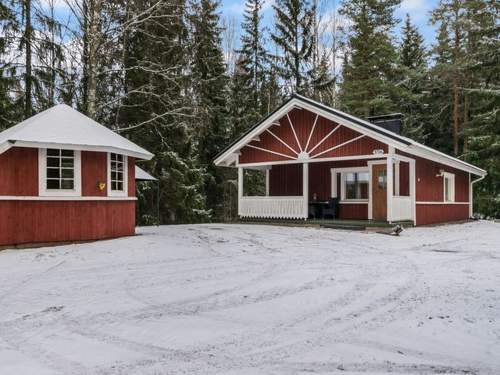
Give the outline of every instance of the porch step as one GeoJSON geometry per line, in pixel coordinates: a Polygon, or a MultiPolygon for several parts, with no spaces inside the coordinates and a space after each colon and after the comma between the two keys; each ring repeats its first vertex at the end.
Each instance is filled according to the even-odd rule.
{"type": "Polygon", "coordinates": [[[366,230],[366,226],[364,225],[359,225],[337,224],[321,224],[320,227],[323,228],[334,229],[349,230],[364,231],[366,230]]]}

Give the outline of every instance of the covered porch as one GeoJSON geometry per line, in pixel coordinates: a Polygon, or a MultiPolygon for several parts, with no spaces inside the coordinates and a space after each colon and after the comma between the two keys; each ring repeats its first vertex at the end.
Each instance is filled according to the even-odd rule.
{"type": "Polygon", "coordinates": [[[240,218],[286,220],[308,220],[309,222],[321,220],[332,220],[341,221],[352,220],[379,223],[388,223],[415,220],[415,160],[396,153],[391,154],[371,155],[367,157],[349,157],[333,158],[327,161],[305,160],[301,162],[274,162],[238,165],[238,214],[240,218]],[[245,175],[247,170],[256,170],[265,175],[265,195],[250,195],[245,188],[245,175]]]}

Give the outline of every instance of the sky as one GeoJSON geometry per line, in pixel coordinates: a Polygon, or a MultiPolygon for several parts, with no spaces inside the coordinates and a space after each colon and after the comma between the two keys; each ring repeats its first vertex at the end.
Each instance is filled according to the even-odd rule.
{"type": "MultiPolygon", "coordinates": [[[[397,19],[403,20],[406,14],[409,13],[413,21],[417,26],[424,37],[427,44],[429,45],[434,41],[435,29],[428,21],[430,12],[437,4],[439,0],[403,0],[396,12],[397,19]]],[[[239,28],[239,26],[244,9],[244,0],[221,0],[221,11],[222,15],[231,18],[235,18],[239,28]]],[[[271,25],[273,18],[273,10],[272,6],[273,0],[266,0],[263,7],[264,24],[271,25]]],[[[324,9],[333,9],[339,5],[340,0],[322,0],[324,9]]],[[[399,33],[399,29],[395,30],[397,36],[399,33]]]]}

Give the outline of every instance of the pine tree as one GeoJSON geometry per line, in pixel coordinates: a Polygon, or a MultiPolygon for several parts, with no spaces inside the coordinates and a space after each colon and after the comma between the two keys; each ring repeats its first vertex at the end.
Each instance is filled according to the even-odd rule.
{"type": "Polygon", "coordinates": [[[287,86],[289,92],[296,92],[307,95],[310,90],[310,85],[312,66],[312,56],[315,49],[314,36],[314,14],[310,4],[307,0],[278,0],[273,7],[275,11],[275,32],[271,36],[278,49],[279,65],[277,65],[277,71],[287,86]]]}
{"type": "Polygon", "coordinates": [[[397,96],[394,78],[394,68],[396,61],[396,54],[391,35],[391,31],[396,22],[393,14],[395,7],[399,4],[400,0],[383,0],[379,1],[365,0],[347,0],[342,3],[340,14],[347,17],[351,22],[348,49],[349,53],[343,68],[343,74],[341,86],[340,98],[342,107],[351,113],[366,117],[372,115],[385,113],[396,110],[395,100],[397,96]]]}
{"type": "Polygon", "coordinates": [[[429,85],[428,81],[427,52],[425,48],[423,38],[416,27],[411,22],[410,16],[407,14],[404,25],[402,29],[402,40],[399,49],[399,62],[398,66],[399,94],[398,106],[404,115],[403,133],[410,138],[420,141],[425,141],[425,126],[428,120],[427,108],[428,106],[426,93],[429,85]]]}
{"type": "Polygon", "coordinates": [[[462,124],[462,94],[460,86],[464,79],[462,67],[466,60],[465,45],[465,1],[461,0],[441,0],[437,7],[432,13],[432,22],[439,26],[438,42],[436,52],[443,55],[439,57],[433,71],[436,79],[450,88],[450,97],[448,101],[442,104],[451,109],[451,122],[452,126],[451,131],[453,143],[453,153],[458,156],[460,152],[462,124]]]}
{"type": "Polygon", "coordinates": [[[219,25],[219,17],[217,10],[219,3],[212,0],[200,0],[192,4],[189,18],[192,30],[191,49],[193,53],[192,59],[193,99],[196,107],[194,126],[198,134],[198,156],[200,164],[206,170],[205,181],[205,191],[207,207],[213,214],[214,218],[221,217],[223,213],[224,171],[215,167],[212,160],[223,148],[227,144],[229,134],[227,106],[227,79],[221,44],[221,31],[219,25]]]}

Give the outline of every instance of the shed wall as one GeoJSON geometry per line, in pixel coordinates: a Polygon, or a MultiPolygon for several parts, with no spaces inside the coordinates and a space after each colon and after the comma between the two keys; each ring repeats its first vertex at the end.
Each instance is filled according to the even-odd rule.
{"type": "Polygon", "coordinates": [[[0,246],[19,244],[46,242],[59,242],[93,240],[131,235],[135,234],[135,201],[0,201],[0,246]]]}

